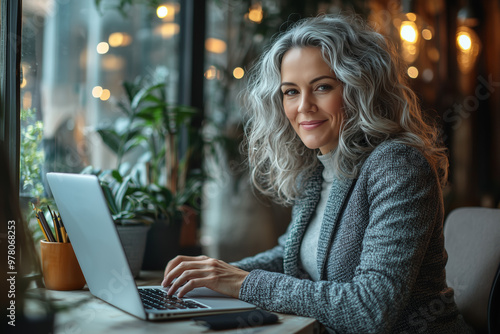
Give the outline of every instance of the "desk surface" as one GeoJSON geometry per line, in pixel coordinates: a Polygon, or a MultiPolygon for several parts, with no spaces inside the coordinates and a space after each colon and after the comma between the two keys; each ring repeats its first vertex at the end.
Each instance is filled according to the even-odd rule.
{"type": "MultiPolygon", "coordinates": [[[[180,333],[184,334],[197,333],[223,333],[242,334],[257,333],[261,334],[288,333],[311,334],[319,332],[319,324],[313,319],[304,317],[282,314],[278,314],[281,323],[253,328],[243,328],[220,331],[211,331],[189,319],[154,322],[141,320],[110,305],[96,298],[92,297],[87,288],[76,291],[55,291],[47,290],[50,297],[62,306],[76,303],[78,306],[56,314],[55,325],[55,333],[73,334],[102,333],[146,333],[150,334],[159,333],[180,333]]],[[[161,273],[157,272],[141,272],[140,278],[136,280],[138,285],[159,285],[161,273]]]]}

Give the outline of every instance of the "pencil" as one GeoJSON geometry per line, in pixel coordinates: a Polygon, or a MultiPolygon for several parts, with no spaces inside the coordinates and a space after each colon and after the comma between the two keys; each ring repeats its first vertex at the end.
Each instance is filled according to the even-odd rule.
{"type": "Polygon", "coordinates": [[[45,237],[46,241],[50,241],[49,240],[44,228],[43,227],[41,222],[38,216],[35,205],[32,202],[34,213],[35,211],[35,216],[39,226],[42,232],[45,237]]]}
{"type": "Polygon", "coordinates": [[[62,235],[63,243],[67,243],[68,242],[67,239],[67,235],[64,227],[61,227],[61,231],[62,235]]]}
{"type": "Polygon", "coordinates": [[[44,226],[48,239],[49,242],[56,242],[49,225],[48,224],[42,211],[40,209],[38,212],[38,215],[43,226],[44,226]]]}
{"type": "Polygon", "coordinates": [[[64,225],[59,213],[58,212],[57,217],[58,221],[61,228],[63,239],[65,243],[70,243],[69,238],[64,225]]]}
{"type": "Polygon", "coordinates": [[[56,237],[57,242],[62,242],[62,237],[60,229],[60,227],[56,218],[49,205],[47,205],[48,210],[51,216],[54,226],[56,237]]]}

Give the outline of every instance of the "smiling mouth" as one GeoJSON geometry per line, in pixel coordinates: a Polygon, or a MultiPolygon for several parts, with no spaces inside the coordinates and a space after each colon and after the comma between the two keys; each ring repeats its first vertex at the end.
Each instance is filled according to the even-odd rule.
{"type": "Polygon", "coordinates": [[[306,121],[299,123],[305,130],[311,130],[316,128],[323,124],[327,120],[320,120],[316,121],[306,121]]]}

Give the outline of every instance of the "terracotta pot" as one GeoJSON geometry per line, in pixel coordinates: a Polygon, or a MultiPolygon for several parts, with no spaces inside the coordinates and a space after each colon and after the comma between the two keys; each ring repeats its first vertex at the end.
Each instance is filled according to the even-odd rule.
{"type": "Polygon", "coordinates": [[[56,290],[75,290],[82,289],[85,285],[85,279],[73,250],[71,243],[48,242],[43,240],[40,243],[42,268],[45,285],[47,289],[56,290]]]}

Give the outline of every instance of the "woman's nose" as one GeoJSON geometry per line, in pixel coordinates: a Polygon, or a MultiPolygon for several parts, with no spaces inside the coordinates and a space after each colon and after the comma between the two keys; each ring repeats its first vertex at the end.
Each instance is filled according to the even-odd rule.
{"type": "Polygon", "coordinates": [[[313,98],[314,97],[309,94],[305,93],[303,93],[301,97],[300,104],[298,108],[298,112],[301,113],[305,113],[310,112],[317,111],[317,108],[315,102],[313,98]]]}

